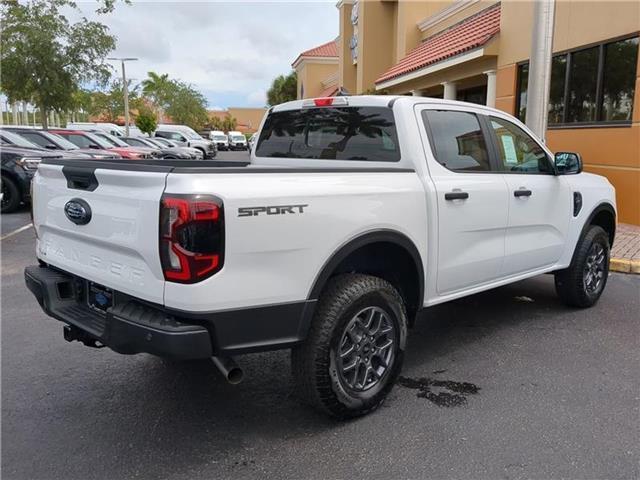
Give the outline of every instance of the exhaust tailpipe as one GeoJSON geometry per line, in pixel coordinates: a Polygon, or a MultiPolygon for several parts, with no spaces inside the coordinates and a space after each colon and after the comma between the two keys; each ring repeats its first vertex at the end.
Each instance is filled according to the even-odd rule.
{"type": "Polygon", "coordinates": [[[229,383],[234,385],[239,384],[242,380],[244,375],[243,371],[231,357],[222,357],[215,356],[211,357],[214,364],[219,370],[225,378],[229,383]]]}

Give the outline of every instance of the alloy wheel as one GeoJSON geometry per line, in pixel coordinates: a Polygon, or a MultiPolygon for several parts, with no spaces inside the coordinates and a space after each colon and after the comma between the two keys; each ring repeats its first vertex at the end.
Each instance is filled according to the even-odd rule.
{"type": "Polygon", "coordinates": [[[602,285],[606,273],[605,269],[606,263],[606,252],[602,245],[598,243],[594,243],[591,247],[587,256],[583,273],[583,282],[585,291],[591,294],[596,293],[602,285]]]}
{"type": "Polygon", "coordinates": [[[371,306],[359,311],[347,324],[340,341],[337,354],[338,358],[338,371],[343,383],[353,390],[362,392],[370,389],[380,383],[387,372],[391,369],[394,359],[397,340],[397,330],[394,322],[388,314],[380,307],[371,306]]]}

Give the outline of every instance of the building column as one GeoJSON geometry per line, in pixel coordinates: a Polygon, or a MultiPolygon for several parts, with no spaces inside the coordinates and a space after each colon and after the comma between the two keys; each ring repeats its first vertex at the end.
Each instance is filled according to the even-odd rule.
{"type": "Polygon", "coordinates": [[[457,86],[456,82],[443,82],[442,84],[444,88],[444,91],[443,98],[447,100],[456,100],[457,98],[457,86]]]}
{"type": "Polygon", "coordinates": [[[412,96],[423,96],[424,92],[424,90],[420,89],[416,89],[411,91],[412,96]]]}
{"type": "Polygon", "coordinates": [[[487,77],[487,85],[486,102],[486,106],[494,108],[496,99],[496,70],[491,70],[483,72],[487,77]]]}

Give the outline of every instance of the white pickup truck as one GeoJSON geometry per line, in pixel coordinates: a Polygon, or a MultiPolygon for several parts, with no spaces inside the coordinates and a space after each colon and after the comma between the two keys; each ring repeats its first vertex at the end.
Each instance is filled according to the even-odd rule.
{"type": "Polygon", "coordinates": [[[589,307],[597,301],[606,286],[610,251],[616,228],[615,192],[605,178],[583,172],[579,154],[550,152],[524,125],[503,112],[477,105],[417,97],[354,96],[295,101],[271,108],[264,121],[249,165],[221,167],[218,162],[104,161],[43,160],[33,181],[33,212],[39,264],[25,269],[26,282],[46,313],[64,323],[64,338],[129,354],[144,352],[181,359],[211,358],[232,383],[243,376],[233,355],[291,347],[293,372],[300,397],[339,418],[365,414],[381,404],[400,372],[408,330],[421,309],[544,273],[553,273],[559,298],[572,307],[589,307]]]}

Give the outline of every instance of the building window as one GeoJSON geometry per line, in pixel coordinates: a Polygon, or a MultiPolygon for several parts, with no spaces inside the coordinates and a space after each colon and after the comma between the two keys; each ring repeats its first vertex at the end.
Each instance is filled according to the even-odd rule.
{"type": "Polygon", "coordinates": [[[604,45],[604,65],[602,111],[601,118],[606,121],[630,121],[632,116],[635,82],[635,72],[637,63],[638,47],[638,37],[604,45]]]}
{"type": "MultiPolygon", "coordinates": [[[[552,60],[548,121],[550,126],[611,122],[626,123],[631,121],[635,90],[636,71],[639,37],[634,37],[555,55],[552,60]]],[[[528,84],[528,62],[518,66],[516,115],[521,121],[525,121],[528,84]]]]}
{"type": "Polygon", "coordinates": [[[517,90],[518,94],[516,99],[517,103],[516,114],[517,118],[524,122],[526,117],[527,92],[528,88],[528,73],[529,67],[528,63],[519,65],[518,69],[517,90]]]}

